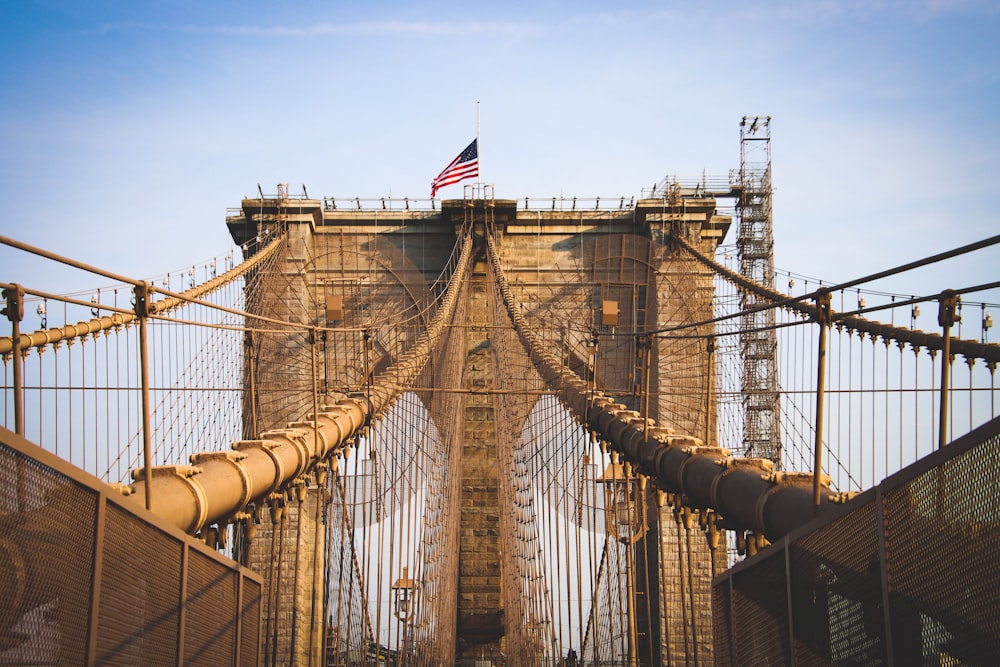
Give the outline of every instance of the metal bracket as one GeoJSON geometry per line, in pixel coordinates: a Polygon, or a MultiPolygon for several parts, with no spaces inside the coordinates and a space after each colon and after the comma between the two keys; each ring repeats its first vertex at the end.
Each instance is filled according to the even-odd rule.
{"type": "Polygon", "coordinates": [[[23,288],[17,284],[12,284],[11,287],[7,288],[2,291],[2,295],[6,302],[6,307],[0,311],[0,313],[6,316],[12,322],[19,322],[23,320],[24,314],[23,298],[24,294],[23,288]]]}
{"type": "Polygon", "coordinates": [[[831,293],[824,289],[816,292],[816,312],[815,321],[819,324],[825,326],[829,326],[832,320],[831,299],[831,293]]]}
{"type": "Polygon", "coordinates": [[[941,327],[953,327],[960,318],[957,316],[957,308],[960,301],[960,297],[954,290],[946,289],[939,295],[939,303],[938,322],[941,327]]]}
{"type": "Polygon", "coordinates": [[[137,316],[141,318],[147,317],[150,313],[150,300],[153,290],[152,286],[147,283],[143,282],[135,285],[134,290],[135,299],[134,311],[137,316]]]}

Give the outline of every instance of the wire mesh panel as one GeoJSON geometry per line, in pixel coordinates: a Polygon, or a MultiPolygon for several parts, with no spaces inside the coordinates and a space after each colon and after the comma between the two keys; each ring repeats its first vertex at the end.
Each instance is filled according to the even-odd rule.
{"type": "Polygon", "coordinates": [[[846,664],[885,665],[884,629],[877,522],[873,500],[828,525],[793,542],[789,548],[796,665],[846,664]]]}
{"type": "Polygon", "coordinates": [[[137,522],[127,510],[112,505],[107,508],[98,628],[97,649],[98,663],[103,665],[176,664],[177,640],[180,630],[179,617],[182,541],[162,533],[149,524],[137,522]]]}
{"type": "Polygon", "coordinates": [[[735,627],[735,642],[736,664],[742,665],[761,664],[789,664],[789,622],[785,570],[785,554],[783,550],[769,555],[758,561],[753,569],[745,569],[733,575],[733,623],[735,627]]]}
{"type": "Polygon", "coordinates": [[[884,503],[889,599],[895,664],[959,661],[964,664],[995,664],[1000,650],[1000,556],[1000,479],[1000,438],[995,432],[981,444],[886,492],[884,503]]]}
{"type": "Polygon", "coordinates": [[[120,665],[235,664],[238,636],[242,664],[257,665],[260,653],[260,578],[193,539],[127,507],[108,486],[0,427],[0,665],[120,665]],[[178,648],[184,647],[184,660],[178,660],[178,648]]]}
{"type": "Polygon", "coordinates": [[[730,583],[728,579],[722,584],[714,586],[712,590],[713,632],[714,642],[714,664],[721,666],[730,666],[734,664],[734,660],[731,631],[732,625],[732,613],[730,583]]]}
{"type": "Polygon", "coordinates": [[[5,445],[0,444],[0,664],[83,664],[86,655],[87,625],[79,620],[87,618],[90,604],[97,493],[5,445]]]}
{"type": "Polygon", "coordinates": [[[232,571],[219,569],[214,561],[206,555],[192,550],[188,556],[187,584],[184,609],[185,613],[184,655],[186,664],[232,664],[235,658],[236,638],[236,625],[239,620],[236,603],[239,583],[239,575],[232,571]]]}
{"type": "Polygon", "coordinates": [[[714,581],[716,655],[725,656],[731,632],[736,638],[736,664],[763,664],[783,655],[790,664],[787,647],[791,636],[796,665],[977,665],[996,664],[1000,649],[1000,502],[1000,419],[996,419],[884,481],[879,487],[851,501],[843,510],[793,532],[773,547],[735,567],[714,581]],[[782,569],[787,551],[790,576],[787,590],[782,569]],[[732,617],[728,617],[728,586],[733,586],[732,617]],[[784,599],[791,594],[791,620],[784,599]]]}
{"type": "Polygon", "coordinates": [[[240,614],[242,620],[240,638],[240,664],[244,667],[256,667],[259,663],[260,630],[262,587],[261,583],[244,575],[241,579],[242,586],[240,614]]]}

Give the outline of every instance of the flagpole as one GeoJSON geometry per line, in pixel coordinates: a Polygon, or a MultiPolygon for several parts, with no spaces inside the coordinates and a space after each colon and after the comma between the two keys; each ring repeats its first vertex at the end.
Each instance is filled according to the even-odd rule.
{"type": "Polygon", "coordinates": [[[482,155],[480,137],[480,102],[477,100],[477,147],[478,163],[477,186],[482,186],[482,155]]]}

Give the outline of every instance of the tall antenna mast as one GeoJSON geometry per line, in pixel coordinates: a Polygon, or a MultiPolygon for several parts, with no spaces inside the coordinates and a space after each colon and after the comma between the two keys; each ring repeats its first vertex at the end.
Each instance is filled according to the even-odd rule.
{"type": "MultiPolygon", "coordinates": [[[[743,441],[745,456],[770,459],[778,469],[781,464],[781,442],[778,430],[779,402],[776,367],[777,342],[774,328],[775,314],[773,309],[756,309],[765,304],[759,297],[747,291],[740,294],[742,315],[741,349],[743,362],[742,390],[744,405],[743,441]]],[[[771,289],[774,281],[770,116],[745,117],[740,122],[741,151],[740,180],[740,198],[737,205],[739,220],[737,244],[741,273],[748,278],[771,289]]]]}

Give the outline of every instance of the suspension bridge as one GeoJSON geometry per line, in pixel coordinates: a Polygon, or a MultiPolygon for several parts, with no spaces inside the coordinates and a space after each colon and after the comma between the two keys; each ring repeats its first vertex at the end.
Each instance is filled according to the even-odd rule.
{"type": "Polygon", "coordinates": [[[239,250],[175,273],[136,280],[3,237],[6,248],[83,272],[100,287],[55,295],[31,286],[31,276],[3,285],[8,335],[0,336],[3,371],[0,490],[0,665],[98,664],[417,665],[988,664],[1000,648],[998,561],[1000,509],[996,368],[1000,346],[989,341],[997,283],[947,286],[923,296],[880,292],[877,282],[996,250],[998,236],[838,285],[775,271],[771,252],[769,134],[764,162],[755,162],[755,127],[747,128],[741,169],[722,179],[665,180],[636,198],[505,200],[479,183],[454,200],[308,198],[287,191],[245,199],[225,219],[239,250]]]}

